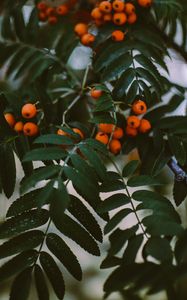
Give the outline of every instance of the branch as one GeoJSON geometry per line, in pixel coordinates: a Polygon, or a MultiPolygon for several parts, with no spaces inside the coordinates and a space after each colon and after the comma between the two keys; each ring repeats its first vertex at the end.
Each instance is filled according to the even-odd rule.
{"type": "Polygon", "coordinates": [[[179,182],[183,182],[182,181],[186,182],[187,185],[187,173],[180,167],[176,161],[172,158],[168,163],[169,168],[171,169],[175,176],[175,180],[179,182]]]}

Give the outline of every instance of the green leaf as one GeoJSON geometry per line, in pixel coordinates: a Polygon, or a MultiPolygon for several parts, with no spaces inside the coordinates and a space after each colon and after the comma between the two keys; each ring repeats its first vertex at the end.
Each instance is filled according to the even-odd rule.
{"type": "Polygon", "coordinates": [[[0,239],[3,239],[11,237],[27,230],[42,226],[43,225],[48,221],[49,215],[47,210],[41,209],[39,210],[33,210],[11,218],[7,220],[0,225],[0,239]]]}
{"type": "Polygon", "coordinates": [[[184,201],[187,196],[187,191],[186,184],[185,182],[181,182],[175,181],[174,184],[173,192],[175,203],[178,206],[184,201]]]}
{"type": "Polygon", "coordinates": [[[107,256],[103,261],[100,267],[101,269],[105,269],[112,268],[121,264],[121,259],[117,257],[113,256],[107,256]]]}
{"type": "MultiPolygon", "coordinates": [[[[92,165],[96,172],[103,181],[106,177],[106,168],[97,152],[91,148],[93,145],[94,148],[95,143],[94,145],[90,144],[90,146],[89,147],[84,145],[80,145],[80,147],[79,147],[84,156],[88,159],[89,163],[92,165]]],[[[97,150],[101,149],[100,148],[100,145],[99,147],[97,142],[97,150]]],[[[102,146],[101,151],[104,151],[103,147],[102,146]]],[[[106,149],[105,152],[106,154],[106,149]]],[[[96,146],[95,147],[96,149],[96,146]]]]}
{"type": "Polygon", "coordinates": [[[127,90],[132,83],[135,77],[135,72],[133,68],[130,68],[124,72],[123,73],[120,78],[116,83],[113,92],[113,96],[119,99],[123,98],[126,94],[127,90]]]}
{"type": "Polygon", "coordinates": [[[49,300],[49,293],[45,278],[42,270],[39,265],[36,265],[34,271],[35,282],[38,298],[40,300],[49,300]]]}
{"type": "Polygon", "coordinates": [[[139,161],[137,160],[133,160],[131,161],[126,165],[125,166],[123,169],[122,173],[123,177],[128,177],[134,174],[137,169],[139,165],[139,161]]]}
{"type": "Polygon", "coordinates": [[[172,250],[170,244],[170,242],[166,239],[159,237],[153,237],[149,238],[144,247],[145,252],[147,256],[150,255],[154,258],[160,261],[167,261],[171,262],[173,257],[172,250]]]}
{"type": "Polygon", "coordinates": [[[60,300],[64,298],[65,291],[65,287],[64,280],[62,274],[53,258],[47,253],[45,252],[41,252],[40,259],[40,261],[41,265],[45,272],[49,280],[58,299],[60,299],[60,300]]]}
{"type": "Polygon", "coordinates": [[[58,188],[54,188],[53,191],[52,196],[53,194],[53,198],[50,205],[50,214],[51,214],[53,218],[60,218],[63,214],[66,209],[67,208],[70,201],[70,198],[66,188],[64,184],[60,179],[58,182],[58,188]]]}
{"type": "Polygon", "coordinates": [[[67,136],[63,136],[55,134],[45,134],[47,135],[42,135],[36,138],[34,141],[35,144],[43,144],[60,145],[66,145],[70,146],[74,144],[72,139],[67,136]]]}
{"type": "Polygon", "coordinates": [[[183,142],[179,137],[170,134],[169,133],[168,138],[169,145],[173,154],[178,162],[183,166],[185,163],[187,158],[185,146],[183,142]]]}
{"type": "Polygon", "coordinates": [[[43,160],[41,161],[52,160],[56,160],[65,158],[67,154],[66,153],[64,150],[56,147],[49,147],[45,148],[41,148],[32,150],[30,152],[26,153],[22,161],[24,162],[33,161],[38,161],[43,160]]]}
{"type": "Polygon", "coordinates": [[[128,196],[124,194],[120,193],[122,194],[115,194],[104,200],[100,206],[98,207],[97,211],[101,213],[108,212],[112,210],[120,207],[124,205],[129,204],[130,200],[128,196]]]}
{"type": "Polygon", "coordinates": [[[61,166],[54,165],[52,166],[48,166],[39,168],[35,170],[34,171],[32,175],[24,180],[21,186],[20,190],[21,194],[23,194],[28,190],[33,187],[39,182],[45,180],[47,180],[56,175],[60,172],[61,168],[61,166]]]}
{"type": "Polygon", "coordinates": [[[42,189],[36,189],[22,196],[14,201],[9,208],[7,213],[6,217],[10,217],[18,215],[24,212],[32,209],[37,207],[37,204],[35,200],[42,189]]]}
{"type": "Polygon", "coordinates": [[[68,179],[72,181],[73,185],[78,192],[79,193],[83,196],[86,201],[93,207],[97,207],[97,206],[99,203],[100,202],[99,195],[98,185],[94,184],[89,177],[84,175],[75,169],[70,167],[64,167],[64,172],[68,179]]]}
{"type": "Polygon", "coordinates": [[[129,239],[127,247],[124,252],[123,257],[123,262],[126,264],[130,264],[134,262],[135,262],[136,257],[138,252],[140,248],[144,238],[143,234],[140,234],[133,236],[129,239]]]}
{"type": "Polygon", "coordinates": [[[70,195],[71,201],[70,200],[70,205],[68,206],[68,210],[80,223],[97,241],[102,242],[103,238],[101,229],[97,221],[92,214],[87,208],[81,201],[81,200],[76,197],[77,196],[70,195]]]}
{"type": "Polygon", "coordinates": [[[144,225],[147,229],[146,231],[150,234],[156,236],[160,235],[173,236],[177,236],[183,233],[183,229],[181,225],[175,222],[175,220],[165,218],[167,216],[161,217],[158,215],[154,214],[143,219],[143,223],[144,225]]]}
{"type": "Polygon", "coordinates": [[[128,53],[126,53],[116,58],[111,64],[106,67],[103,73],[102,78],[103,81],[109,81],[113,80],[118,77],[119,77],[121,73],[128,69],[129,67],[132,63],[132,56],[128,53]]]}
{"type": "Polygon", "coordinates": [[[37,209],[38,208],[40,208],[45,205],[50,203],[53,199],[55,191],[55,190],[54,186],[55,182],[56,181],[52,180],[46,184],[43,188],[42,187],[40,191],[36,196],[35,201],[37,209]]]}
{"type": "Polygon", "coordinates": [[[129,239],[131,237],[136,233],[139,228],[138,224],[134,226],[125,230],[122,230],[118,228],[109,236],[110,243],[111,245],[109,251],[109,255],[114,255],[122,249],[122,248],[129,239]]]}
{"type": "Polygon", "coordinates": [[[34,231],[29,231],[22,234],[11,239],[0,245],[0,259],[13,255],[20,252],[25,251],[30,249],[35,248],[41,244],[44,238],[44,234],[42,231],[36,230],[32,230],[34,231]]]}
{"type": "Polygon", "coordinates": [[[60,217],[60,213],[59,216],[55,215],[54,217],[52,214],[52,219],[57,229],[66,236],[68,237],[78,244],[85,250],[94,255],[99,256],[100,252],[97,244],[88,232],[76,222],[71,218],[67,215],[63,214],[60,217]]]}
{"type": "Polygon", "coordinates": [[[129,179],[127,183],[127,184],[129,187],[133,187],[146,186],[146,185],[151,186],[158,186],[163,184],[162,182],[157,179],[147,175],[138,175],[140,176],[135,176],[129,179]]]}
{"type": "Polygon", "coordinates": [[[9,261],[2,265],[0,269],[0,282],[1,282],[24,270],[28,267],[32,265],[35,261],[37,257],[37,251],[33,250],[28,251],[24,252],[16,256],[9,261]]]}
{"type": "Polygon", "coordinates": [[[5,194],[7,198],[10,198],[12,195],[14,191],[15,184],[16,178],[16,168],[14,154],[11,146],[10,143],[6,143],[0,147],[0,176],[3,189],[5,194]]]}
{"type": "Polygon", "coordinates": [[[112,217],[108,223],[106,225],[104,229],[104,233],[107,234],[112,230],[118,225],[119,225],[120,222],[131,213],[134,211],[130,210],[132,209],[126,208],[120,211],[112,217]]]}
{"type": "Polygon", "coordinates": [[[30,290],[32,277],[31,276],[32,268],[27,268],[18,275],[13,282],[11,289],[10,296],[9,300],[24,300],[28,299],[30,290]]]}
{"type": "Polygon", "coordinates": [[[82,278],[82,271],[79,263],[76,256],[74,254],[64,241],[57,235],[53,233],[51,233],[47,235],[46,244],[49,250],[57,257],[70,273],[73,276],[78,280],[80,281],[82,278]]]}

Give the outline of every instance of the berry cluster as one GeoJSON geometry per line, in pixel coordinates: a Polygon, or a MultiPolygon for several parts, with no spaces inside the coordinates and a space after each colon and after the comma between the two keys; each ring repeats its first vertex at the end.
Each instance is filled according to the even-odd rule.
{"type": "MultiPolygon", "coordinates": [[[[4,116],[6,120],[10,127],[12,127],[18,134],[22,133],[27,136],[35,136],[39,133],[39,129],[38,125],[33,122],[16,121],[16,120],[13,114],[11,113],[5,113],[4,116]]],[[[22,107],[21,114],[24,120],[25,119],[33,119],[37,114],[37,110],[35,105],[31,103],[27,103],[22,107]]]]}
{"type": "MultiPolygon", "coordinates": [[[[97,3],[95,8],[91,12],[91,16],[95,25],[98,27],[102,26],[107,23],[111,23],[120,27],[112,32],[111,36],[113,40],[119,42],[124,40],[127,29],[124,25],[129,23],[129,25],[134,24],[137,20],[136,8],[135,4],[131,3],[130,1],[118,0],[111,1],[105,0],[97,3]]],[[[88,28],[89,29],[87,24],[83,23],[78,23],[75,27],[75,32],[80,38],[82,44],[86,46],[91,46],[95,40],[95,36],[89,32],[88,28]]],[[[144,7],[148,7],[152,4],[152,0],[137,0],[137,4],[144,7]]]]}
{"type": "Polygon", "coordinates": [[[134,114],[135,115],[130,115],[127,119],[126,134],[129,136],[133,137],[137,136],[138,132],[142,133],[146,133],[151,129],[151,125],[149,121],[143,118],[141,120],[136,116],[140,115],[145,114],[147,110],[147,107],[145,102],[141,100],[137,100],[133,103],[132,107],[132,111],[134,114]]]}
{"type": "Polygon", "coordinates": [[[53,25],[57,23],[59,18],[68,14],[70,8],[68,4],[64,4],[56,7],[57,6],[50,6],[48,5],[44,2],[39,2],[37,5],[39,21],[44,22],[48,21],[49,24],[53,25]]]}
{"type": "Polygon", "coordinates": [[[120,141],[119,140],[123,137],[124,133],[122,128],[118,127],[113,124],[108,124],[100,123],[98,126],[98,132],[95,137],[95,139],[106,145],[108,145],[110,151],[114,154],[118,154],[121,150],[122,146],[120,141]]]}

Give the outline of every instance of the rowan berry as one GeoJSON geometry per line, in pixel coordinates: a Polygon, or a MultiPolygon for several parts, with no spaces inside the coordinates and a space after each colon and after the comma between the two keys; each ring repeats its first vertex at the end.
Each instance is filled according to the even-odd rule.
{"type": "Polygon", "coordinates": [[[140,121],[137,116],[129,116],[127,119],[127,125],[132,128],[138,128],[140,125],[140,121]]]}
{"type": "Polygon", "coordinates": [[[106,145],[108,144],[109,139],[107,134],[102,132],[98,132],[95,138],[96,140],[101,142],[102,143],[106,145]]]}
{"type": "Polygon", "coordinates": [[[102,1],[99,6],[100,11],[102,11],[104,13],[110,13],[112,10],[112,4],[108,1],[102,1]]]}
{"type": "Polygon", "coordinates": [[[43,22],[45,22],[47,20],[47,16],[45,12],[40,12],[38,16],[39,20],[43,22]]]}
{"type": "Polygon", "coordinates": [[[73,128],[73,130],[72,128],[73,132],[79,135],[81,139],[84,139],[84,135],[82,131],[81,130],[77,128],[73,128]]]}
{"type": "Polygon", "coordinates": [[[81,43],[86,46],[90,46],[95,40],[95,36],[89,33],[85,34],[81,37],[81,43]]]}
{"type": "Polygon", "coordinates": [[[39,133],[39,129],[37,125],[38,124],[36,124],[32,122],[27,122],[23,127],[23,131],[26,136],[35,136],[39,133]]]}
{"type": "Polygon", "coordinates": [[[94,88],[93,88],[90,93],[90,96],[95,99],[96,99],[100,98],[102,94],[102,90],[98,90],[94,88]]]}
{"type": "Polygon", "coordinates": [[[112,139],[109,144],[109,148],[112,153],[114,154],[118,154],[121,150],[122,147],[120,141],[116,139],[112,139]]]}
{"type": "Polygon", "coordinates": [[[46,10],[46,14],[48,17],[53,16],[54,16],[56,12],[54,7],[48,7],[46,10]]]}
{"type": "Polygon", "coordinates": [[[88,32],[88,25],[84,23],[78,23],[74,28],[75,33],[79,36],[82,36],[88,32]]]}
{"type": "Polygon", "coordinates": [[[122,0],[115,0],[112,5],[114,10],[114,11],[119,12],[125,11],[124,10],[126,5],[125,4],[122,0]]]}
{"type": "Polygon", "coordinates": [[[147,133],[151,128],[151,125],[149,121],[145,119],[143,119],[140,121],[139,132],[143,133],[147,133]]]}
{"type": "Polygon", "coordinates": [[[134,128],[127,126],[125,132],[127,133],[125,134],[131,137],[133,137],[137,136],[138,132],[139,131],[135,128],[134,128]]]}
{"type": "Polygon", "coordinates": [[[102,13],[99,8],[95,7],[97,8],[94,8],[91,12],[91,14],[92,18],[97,19],[101,19],[103,15],[102,14],[102,13]]]}
{"type": "Polygon", "coordinates": [[[68,6],[66,5],[61,5],[56,8],[56,13],[61,16],[62,16],[66,15],[69,11],[68,6]]]}
{"type": "Polygon", "coordinates": [[[13,114],[11,113],[5,113],[4,115],[5,119],[11,128],[12,127],[14,126],[16,122],[13,114]]]}
{"type": "Polygon", "coordinates": [[[143,7],[148,7],[152,4],[152,0],[138,0],[138,4],[143,7]]]}
{"type": "Polygon", "coordinates": [[[122,25],[126,23],[127,19],[127,17],[125,13],[115,13],[113,17],[113,21],[115,25],[122,25]]]}
{"type": "Polygon", "coordinates": [[[103,20],[106,22],[108,22],[112,21],[112,14],[108,13],[110,14],[106,14],[103,16],[103,20]]]}
{"type": "Polygon", "coordinates": [[[47,8],[48,7],[46,3],[44,2],[39,2],[37,5],[37,9],[41,11],[45,11],[47,8]]]}
{"type": "Polygon", "coordinates": [[[111,136],[115,139],[121,139],[123,137],[124,133],[123,134],[123,129],[119,127],[116,127],[113,133],[113,136],[111,136]]]}
{"type": "Polygon", "coordinates": [[[24,123],[21,121],[20,121],[16,122],[16,124],[14,126],[14,130],[18,133],[22,132],[23,131],[24,123]]]}
{"type": "Polygon", "coordinates": [[[125,6],[125,10],[126,14],[130,15],[131,14],[135,12],[135,6],[131,3],[127,3],[125,6]]]}
{"type": "Polygon", "coordinates": [[[22,108],[21,113],[24,118],[29,119],[30,119],[36,116],[37,112],[37,110],[35,104],[29,103],[25,104],[22,108]]]}
{"type": "Polygon", "coordinates": [[[112,39],[117,42],[123,41],[125,37],[125,34],[120,30],[116,30],[114,31],[113,31],[112,35],[112,39]]]}
{"type": "Polygon", "coordinates": [[[56,24],[58,20],[56,16],[50,16],[48,19],[48,23],[52,25],[55,25],[56,24]]]}
{"type": "Polygon", "coordinates": [[[133,24],[137,21],[137,17],[136,13],[134,13],[130,14],[127,18],[127,20],[128,24],[133,24]]]}
{"type": "Polygon", "coordinates": [[[109,134],[113,132],[112,131],[114,130],[115,125],[114,124],[110,124],[100,123],[98,126],[99,131],[101,131],[101,132],[109,134]]]}
{"type": "Polygon", "coordinates": [[[141,100],[137,100],[133,103],[132,108],[133,113],[137,114],[135,115],[140,115],[146,113],[147,109],[147,106],[145,102],[141,100]]]}
{"type": "Polygon", "coordinates": [[[96,26],[99,27],[103,25],[104,23],[104,19],[95,19],[94,21],[96,26]]]}

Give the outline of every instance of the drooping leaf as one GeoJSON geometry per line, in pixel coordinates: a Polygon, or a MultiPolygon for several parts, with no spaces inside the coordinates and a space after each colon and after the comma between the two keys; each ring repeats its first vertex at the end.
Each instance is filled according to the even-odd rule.
{"type": "Polygon", "coordinates": [[[32,268],[27,268],[18,275],[13,282],[11,289],[10,296],[9,300],[24,300],[28,299],[30,290],[31,282],[31,276],[32,268]]]}
{"type": "Polygon", "coordinates": [[[40,300],[49,300],[49,293],[45,278],[42,270],[40,266],[38,265],[36,265],[34,270],[34,274],[36,287],[38,298],[40,300]]]}

